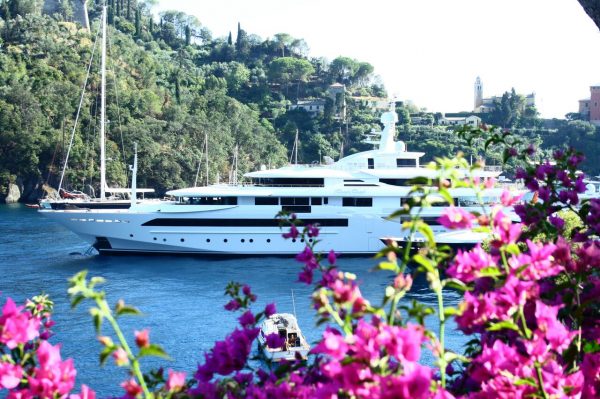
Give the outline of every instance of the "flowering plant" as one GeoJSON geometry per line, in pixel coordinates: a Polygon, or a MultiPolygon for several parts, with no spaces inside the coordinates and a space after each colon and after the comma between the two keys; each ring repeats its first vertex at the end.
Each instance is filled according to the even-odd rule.
{"type": "MultiPolygon", "coordinates": [[[[99,335],[104,321],[112,327],[117,342],[106,335],[100,335],[102,363],[111,356],[116,364],[129,370],[129,378],[123,382],[124,397],[167,398],[359,398],[595,398],[600,397],[600,277],[597,269],[600,264],[600,199],[580,200],[585,188],[582,175],[576,170],[583,157],[572,150],[555,152],[552,160],[534,166],[526,162],[536,149],[521,143],[508,133],[485,127],[463,129],[467,141],[483,137],[488,145],[506,146],[505,159],[522,163],[516,174],[533,194],[533,199],[525,202],[518,193],[505,191],[496,206],[484,205],[485,190],[494,184],[493,179],[477,179],[477,165],[470,167],[462,157],[438,160],[432,167],[438,171],[437,180],[417,179],[403,208],[389,217],[401,220],[403,229],[410,232],[408,244],[401,248],[392,241],[379,255],[378,269],[393,273],[380,304],[372,303],[363,296],[355,275],[341,271],[335,250],[323,255],[316,250],[320,231],[317,225],[305,225],[293,216],[283,218],[292,225],[283,237],[305,241],[305,249],[295,257],[302,266],[298,281],[313,286],[312,303],[320,323],[327,326],[311,351],[312,357],[308,363],[299,360],[255,368],[249,366],[261,321],[277,312],[274,303],[257,312],[251,308],[257,299],[249,286],[231,282],[225,289],[230,299],[224,309],[238,313],[239,326],[222,341],[217,341],[191,376],[179,371],[140,373],[140,363],[145,356],[168,357],[161,347],[150,342],[148,330],[135,331],[136,352],[128,344],[117,322],[118,317],[138,311],[120,301],[111,310],[102,291],[96,289],[99,277],[88,280],[84,271],[71,279],[69,291],[74,306],[86,299],[96,303],[91,312],[99,335]],[[450,204],[437,222],[449,229],[474,229],[488,235],[487,244],[456,252],[444,245],[436,245],[434,231],[420,218],[424,209],[439,200],[450,204]],[[403,300],[416,277],[424,274],[437,300],[436,308],[403,300]],[[473,337],[462,354],[449,350],[445,343],[446,325],[452,317],[462,332],[473,337]],[[452,188],[470,187],[481,202],[476,212],[453,206],[452,188]],[[458,307],[448,306],[443,295],[450,289],[464,293],[458,307]],[[429,350],[436,360],[431,364],[422,364],[421,353],[429,350]],[[425,239],[418,251],[413,251],[410,239],[419,236],[425,239]],[[425,318],[436,318],[438,327],[435,331],[425,328],[425,318]],[[516,224],[511,216],[513,208],[521,221],[516,224]],[[579,223],[564,223],[575,217],[579,223]]],[[[0,343],[3,353],[0,365],[0,388],[8,390],[10,398],[56,397],[93,398],[95,393],[83,385],[80,395],[73,395],[75,371],[71,360],[61,361],[58,347],[48,344],[51,304],[45,297],[35,297],[24,310],[8,299],[0,317],[0,343]]],[[[267,345],[275,348],[283,345],[278,335],[266,336],[267,345]]]]}

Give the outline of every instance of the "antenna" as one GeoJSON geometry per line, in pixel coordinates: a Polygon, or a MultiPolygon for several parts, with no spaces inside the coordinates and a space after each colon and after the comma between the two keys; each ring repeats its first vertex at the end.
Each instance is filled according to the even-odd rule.
{"type": "Polygon", "coordinates": [[[297,319],[296,312],[295,301],[294,296],[294,292],[292,288],[291,291],[292,297],[292,301],[294,317],[297,319]]]}

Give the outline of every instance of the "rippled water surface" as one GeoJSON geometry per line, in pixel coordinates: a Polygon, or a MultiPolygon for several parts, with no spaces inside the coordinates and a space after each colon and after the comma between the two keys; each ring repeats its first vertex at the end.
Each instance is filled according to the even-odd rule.
{"type": "MultiPolygon", "coordinates": [[[[99,365],[100,344],[95,340],[95,332],[87,309],[91,304],[85,302],[74,310],[70,308],[67,293],[67,279],[79,271],[87,268],[90,275],[103,277],[108,281],[104,286],[111,304],[121,298],[140,309],[144,316],[122,318],[123,329],[132,338],[134,329],[149,328],[151,341],[161,344],[174,360],[147,359],[145,368],[162,366],[193,373],[204,352],[235,327],[237,315],[222,310],[227,299],[222,295],[227,282],[237,281],[249,284],[258,296],[256,309],[261,309],[266,303],[276,302],[278,311],[292,312],[292,288],[294,291],[298,321],[309,341],[317,340],[322,329],[314,327],[314,315],[310,307],[310,289],[296,282],[300,266],[294,259],[273,257],[222,259],[195,257],[104,256],[82,255],[89,248],[77,236],[31,209],[18,205],[0,205],[0,238],[1,304],[9,295],[19,302],[39,293],[49,294],[55,303],[55,322],[53,343],[61,342],[63,358],[72,357],[78,370],[77,385],[85,383],[100,393],[100,397],[121,394],[120,382],[126,378],[125,371],[108,362],[102,369],[99,365]]],[[[364,296],[374,303],[379,303],[385,286],[392,276],[388,273],[370,271],[377,262],[369,258],[348,258],[340,257],[340,266],[343,270],[357,273],[364,296]]],[[[435,307],[436,301],[423,282],[417,282],[408,300],[416,298],[435,307]]],[[[460,350],[466,338],[451,328],[446,340],[450,348],[460,350]]],[[[454,293],[448,293],[448,303],[456,303],[458,296],[454,293]]],[[[424,361],[431,362],[431,354],[424,352],[424,361]]],[[[436,324],[432,318],[430,327],[435,328],[436,324]]],[[[105,326],[104,333],[110,332],[105,326]]]]}

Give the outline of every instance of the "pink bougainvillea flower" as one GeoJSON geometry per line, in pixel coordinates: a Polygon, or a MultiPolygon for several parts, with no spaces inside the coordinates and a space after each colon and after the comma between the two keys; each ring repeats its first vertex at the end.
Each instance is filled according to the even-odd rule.
{"type": "Polygon", "coordinates": [[[177,372],[170,369],[169,368],[167,381],[165,385],[169,392],[177,392],[181,390],[185,385],[186,372],[177,372]]]}
{"type": "Polygon", "coordinates": [[[225,305],[224,306],[225,309],[229,311],[234,311],[240,309],[241,306],[238,300],[234,299],[233,299],[230,301],[225,305]]]}
{"type": "Polygon", "coordinates": [[[140,348],[148,347],[150,345],[149,334],[149,329],[145,329],[141,331],[136,331],[134,332],[136,345],[140,348]]]}
{"type": "Polygon", "coordinates": [[[282,234],[282,237],[287,239],[289,238],[296,239],[299,235],[300,234],[296,226],[292,224],[290,227],[290,228],[289,232],[282,234]]]}
{"type": "Polygon", "coordinates": [[[20,365],[16,365],[9,363],[4,362],[0,362],[0,387],[7,389],[12,389],[19,385],[21,379],[23,375],[23,370],[20,365]]]}
{"type": "Polygon", "coordinates": [[[138,395],[142,393],[142,388],[133,377],[130,379],[121,383],[121,387],[125,390],[127,397],[134,398],[138,396],[138,395]]]}
{"type": "Polygon", "coordinates": [[[312,238],[313,237],[317,237],[319,234],[319,226],[317,225],[310,224],[306,226],[307,235],[312,238]]]}
{"type": "Polygon", "coordinates": [[[276,313],[276,307],[274,303],[270,303],[268,304],[267,304],[264,311],[266,317],[270,317],[272,315],[276,313]]]}
{"type": "Polygon", "coordinates": [[[337,260],[337,256],[334,250],[330,250],[330,251],[327,258],[330,265],[335,265],[335,264],[337,260]]]}
{"type": "Polygon", "coordinates": [[[447,270],[448,275],[467,283],[471,282],[480,277],[480,272],[485,268],[497,266],[492,256],[482,249],[482,248],[479,244],[469,251],[464,252],[459,250],[450,266],[447,270]]]}
{"type": "Polygon", "coordinates": [[[508,207],[512,206],[521,200],[524,194],[525,193],[518,194],[514,194],[507,190],[504,190],[501,195],[500,200],[502,205],[506,207],[508,207]]]}
{"type": "Polygon", "coordinates": [[[239,322],[242,327],[251,326],[255,325],[256,320],[254,314],[249,310],[244,313],[238,319],[239,322]]]}
{"type": "Polygon", "coordinates": [[[96,393],[90,388],[86,385],[82,383],[81,389],[81,393],[79,394],[73,394],[69,395],[69,399],[95,399],[96,397],[96,393]]]}
{"type": "Polygon", "coordinates": [[[276,333],[272,333],[267,335],[266,334],[265,340],[266,338],[266,344],[268,348],[270,348],[274,349],[283,347],[285,344],[285,338],[280,336],[276,333]]]}
{"type": "Polygon", "coordinates": [[[11,298],[8,298],[2,310],[2,314],[0,317],[0,342],[5,344],[10,349],[15,349],[17,345],[26,343],[38,337],[39,335],[40,319],[33,316],[29,311],[21,312],[24,308],[21,306],[18,307],[11,298]]]}
{"type": "Polygon", "coordinates": [[[112,355],[114,359],[117,366],[124,366],[129,364],[129,359],[127,353],[123,348],[119,347],[116,351],[114,351],[112,355]]]}
{"type": "Polygon", "coordinates": [[[321,353],[327,355],[333,359],[340,360],[344,358],[349,349],[349,345],[345,342],[345,338],[336,330],[329,328],[323,332],[323,337],[321,341],[312,349],[312,353],[321,353]]]}
{"type": "Polygon", "coordinates": [[[442,216],[438,218],[438,222],[447,228],[452,229],[467,229],[472,227],[472,222],[476,219],[474,215],[458,207],[450,206],[443,211],[442,216]]]}
{"type": "Polygon", "coordinates": [[[34,369],[32,374],[27,378],[29,385],[29,389],[34,396],[43,397],[60,397],[67,394],[73,389],[76,375],[76,371],[73,365],[73,360],[69,359],[62,361],[60,353],[60,345],[53,346],[46,341],[42,341],[36,352],[38,360],[39,366],[34,369]]]}

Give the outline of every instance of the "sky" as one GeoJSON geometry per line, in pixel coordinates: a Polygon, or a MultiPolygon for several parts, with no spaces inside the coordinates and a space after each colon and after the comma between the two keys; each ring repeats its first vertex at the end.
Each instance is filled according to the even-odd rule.
{"type": "Polygon", "coordinates": [[[304,39],[310,48],[309,57],[324,57],[330,61],[339,56],[347,56],[373,65],[390,95],[433,112],[449,112],[472,111],[474,104],[474,82],[478,75],[482,80],[484,97],[499,96],[513,88],[520,94],[535,93],[538,111],[544,118],[564,118],[566,113],[578,111],[578,100],[589,97],[591,85],[600,83],[600,32],[576,0],[286,0],[161,0],[155,11],[178,10],[195,16],[217,37],[225,37],[231,31],[235,41],[238,21],[245,31],[265,39],[283,32],[304,39]]]}

